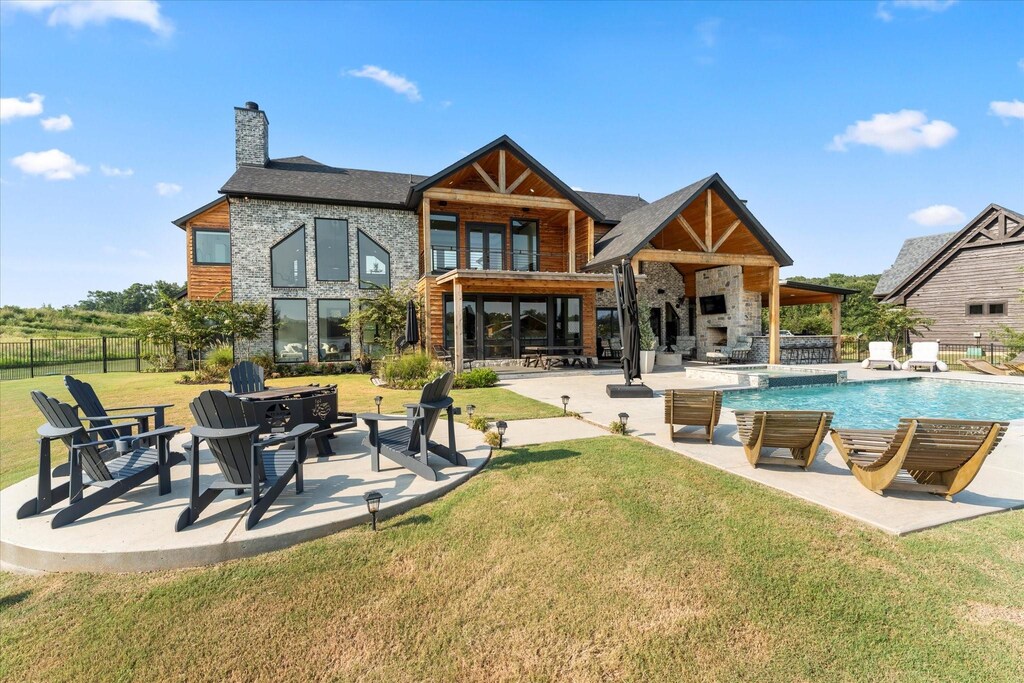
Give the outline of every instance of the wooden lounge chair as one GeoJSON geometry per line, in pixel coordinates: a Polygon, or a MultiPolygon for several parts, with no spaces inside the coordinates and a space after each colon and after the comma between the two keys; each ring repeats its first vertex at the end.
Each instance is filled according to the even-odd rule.
{"type": "Polygon", "coordinates": [[[706,433],[705,439],[709,443],[713,441],[714,429],[718,423],[720,415],[723,395],[721,391],[713,390],[665,390],[665,423],[669,425],[669,431],[670,439],[674,441],[683,434],[675,429],[675,425],[703,427],[706,433]]]}
{"type": "Polygon", "coordinates": [[[143,406],[105,407],[90,384],[79,380],[67,374],[63,379],[65,386],[76,403],[74,409],[81,414],[81,419],[88,421],[92,428],[99,428],[98,434],[102,440],[110,440],[129,435],[131,430],[130,426],[113,424],[112,420],[132,420],[137,422],[142,432],[149,431],[149,419],[153,418],[154,430],[164,426],[165,409],[173,406],[173,404],[158,404],[143,406]],[[133,411],[128,414],[122,411],[133,411]],[[114,416],[109,413],[119,413],[114,416]]]}
{"type": "Polygon", "coordinates": [[[925,491],[950,498],[970,484],[986,458],[1005,434],[1008,423],[1000,422],[910,418],[902,418],[896,430],[833,430],[832,438],[839,452],[857,479],[868,489],[879,494],[888,489],[925,491]],[[902,472],[909,475],[896,479],[902,472]]]}
{"type": "Polygon", "coordinates": [[[317,424],[300,424],[287,433],[259,440],[260,427],[251,405],[237,397],[218,390],[206,390],[190,404],[190,410],[198,425],[191,430],[190,487],[189,506],[178,515],[175,530],[181,531],[198,520],[201,513],[222,491],[251,492],[250,509],[246,519],[247,531],[255,526],[291,480],[295,479],[296,494],[303,491],[302,466],[306,453],[306,439],[317,428],[317,424]],[[199,485],[199,443],[205,439],[222,475],[201,492],[199,485]],[[269,451],[273,446],[291,446],[269,451]]]}
{"type": "Polygon", "coordinates": [[[962,358],[959,362],[970,369],[984,374],[997,376],[1020,375],[1024,375],[1024,364],[1014,364],[1009,362],[1004,364],[993,364],[986,360],[980,359],[962,358]]]}
{"type": "Polygon", "coordinates": [[[828,432],[834,414],[828,411],[753,410],[735,411],[738,434],[749,462],[754,467],[765,464],[796,466],[808,469],[815,458],[819,447],[828,432]],[[792,458],[761,455],[762,448],[788,448],[792,458]]]}
{"type": "Polygon", "coordinates": [[[241,394],[263,391],[267,388],[264,379],[264,369],[260,366],[250,361],[241,361],[230,369],[230,384],[232,393],[241,394]]]}
{"type": "Polygon", "coordinates": [[[465,457],[457,451],[455,440],[453,400],[448,396],[455,378],[452,372],[446,372],[439,377],[425,385],[418,403],[406,405],[407,415],[402,416],[365,413],[358,415],[369,426],[369,433],[363,443],[371,449],[371,467],[374,472],[380,472],[380,455],[385,457],[430,481],[437,481],[437,474],[428,461],[428,453],[434,453],[455,465],[464,466],[468,464],[465,457]],[[442,411],[446,411],[448,420],[448,447],[429,440],[442,411]],[[404,421],[407,425],[382,431],[379,426],[380,421],[404,421]]]}
{"type": "Polygon", "coordinates": [[[39,428],[39,468],[37,496],[20,507],[16,514],[18,519],[41,513],[63,499],[69,499],[69,505],[57,513],[51,521],[51,527],[55,529],[75,521],[105,504],[153,478],[158,476],[159,494],[164,495],[171,492],[170,467],[184,460],[182,454],[170,452],[169,442],[172,436],[185,428],[177,426],[166,426],[131,436],[115,436],[114,440],[93,437],[109,429],[104,427],[86,428],[72,406],[49,397],[39,391],[31,391],[31,397],[48,422],[39,428]],[[51,441],[60,440],[69,450],[68,482],[52,488],[51,441]],[[86,487],[100,489],[89,495],[83,495],[86,487]],[[144,445],[151,441],[157,442],[153,448],[144,445]]]}
{"type": "Polygon", "coordinates": [[[911,356],[901,367],[905,370],[927,369],[929,372],[944,371],[948,369],[945,363],[939,360],[938,356],[939,350],[939,346],[938,342],[914,342],[912,345],[911,356]]]}
{"type": "Polygon", "coordinates": [[[900,370],[900,365],[893,355],[893,343],[886,341],[881,341],[877,342],[869,342],[869,357],[861,363],[862,367],[869,369],[873,369],[884,368],[892,370],[900,370]]]}

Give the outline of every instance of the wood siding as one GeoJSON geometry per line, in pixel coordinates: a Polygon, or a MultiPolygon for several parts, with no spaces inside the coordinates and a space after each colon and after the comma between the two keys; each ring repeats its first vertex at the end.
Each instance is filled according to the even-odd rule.
{"type": "Polygon", "coordinates": [[[220,298],[231,300],[231,265],[198,265],[194,263],[193,239],[195,229],[230,230],[230,210],[226,197],[223,201],[205,212],[194,217],[186,223],[187,295],[189,299],[212,299],[220,295],[220,298]]]}
{"type": "Polygon", "coordinates": [[[973,332],[982,332],[982,343],[991,343],[990,333],[1005,325],[1024,330],[1024,304],[1019,299],[1024,277],[1020,270],[1024,262],[1024,242],[1017,241],[988,246],[964,248],[905,297],[906,305],[935,320],[930,330],[924,333],[924,339],[936,339],[950,343],[974,343],[973,332]],[[967,315],[967,306],[971,303],[1003,303],[1006,307],[1006,315],[967,315]]]}

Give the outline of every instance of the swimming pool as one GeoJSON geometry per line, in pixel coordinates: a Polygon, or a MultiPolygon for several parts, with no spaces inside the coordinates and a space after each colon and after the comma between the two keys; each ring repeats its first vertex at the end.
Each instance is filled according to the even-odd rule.
{"type": "Polygon", "coordinates": [[[1002,384],[913,378],[915,379],[847,383],[834,385],[728,391],[724,395],[724,406],[733,409],[833,410],[835,414],[833,426],[849,428],[895,428],[900,417],[918,417],[1005,420],[1024,419],[1024,386],[1002,384]]]}

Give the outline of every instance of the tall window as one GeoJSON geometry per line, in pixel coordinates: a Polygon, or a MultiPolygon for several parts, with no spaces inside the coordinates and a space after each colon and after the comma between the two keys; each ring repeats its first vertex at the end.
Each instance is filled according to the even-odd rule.
{"type": "Polygon", "coordinates": [[[344,220],[316,218],[315,223],[316,279],[322,281],[344,281],[349,280],[349,241],[348,222],[344,220]]]}
{"type": "Polygon", "coordinates": [[[582,338],[581,299],[574,297],[557,297],[553,299],[555,305],[554,316],[554,342],[555,346],[576,347],[582,346],[582,338]]]}
{"type": "Polygon", "coordinates": [[[390,287],[390,256],[387,251],[361,230],[358,230],[359,285],[360,289],[370,289],[374,284],[385,288],[390,287]]]}
{"type": "Polygon", "coordinates": [[[351,337],[347,324],[350,311],[350,302],[346,299],[319,299],[318,304],[318,339],[319,343],[318,360],[327,362],[347,360],[351,360],[351,337]]]}
{"type": "Polygon", "coordinates": [[[621,342],[617,308],[596,308],[597,343],[599,356],[606,358],[617,358],[621,352],[621,342]]]}
{"type": "MultiPolygon", "coordinates": [[[[476,299],[463,299],[463,305],[462,318],[463,328],[462,332],[464,353],[467,360],[475,360],[477,347],[476,299]]],[[[454,331],[454,302],[450,295],[445,295],[445,324],[444,343],[447,348],[451,349],[455,346],[454,331]]]]}
{"type": "Polygon", "coordinates": [[[520,297],[519,302],[519,331],[521,348],[538,346],[546,347],[548,343],[548,298],[534,298],[520,297]]]}
{"type": "Polygon", "coordinates": [[[230,237],[229,231],[223,230],[212,230],[194,229],[193,234],[194,263],[198,265],[215,265],[230,264],[231,260],[230,237]]]}
{"type": "Polygon", "coordinates": [[[513,219],[511,223],[512,245],[512,269],[518,271],[539,271],[539,249],[538,222],[534,220],[513,219]]]}
{"type": "Polygon", "coordinates": [[[275,360],[279,362],[304,362],[308,361],[307,342],[307,303],[305,299],[273,299],[274,347],[275,360]]]}
{"type": "Polygon", "coordinates": [[[272,287],[306,287],[305,249],[305,227],[300,227],[277,243],[271,249],[272,287]]]}
{"type": "Polygon", "coordinates": [[[430,229],[431,261],[431,268],[434,273],[441,273],[458,267],[457,237],[458,219],[457,215],[439,214],[431,214],[430,229]]]}

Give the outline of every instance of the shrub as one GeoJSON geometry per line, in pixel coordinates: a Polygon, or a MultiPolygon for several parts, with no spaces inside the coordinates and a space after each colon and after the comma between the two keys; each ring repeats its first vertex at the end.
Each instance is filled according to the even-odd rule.
{"type": "Polygon", "coordinates": [[[626,435],[626,426],[620,421],[614,421],[609,424],[609,431],[614,434],[626,435]]]}
{"type": "Polygon", "coordinates": [[[425,383],[439,376],[443,371],[443,365],[425,353],[412,353],[388,358],[381,362],[378,368],[378,376],[389,386],[395,388],[420,388],[425,383]]]}
{"type": "Polygon", "coordinates": [[[496,372],[489,368],[476,368],[455,377],[454,388],[461,389],[493,387],[498,382],[499,378],[496,372]]]}
{"type": "Polygon", "coordinates": [[[470,418],[467,423],[470,428],[486,433],[490,425],[488,421],[484,416],[477,415],[470,418]]]}
{"type": "Polygon", "coordinates": [[[267,352],[261,352],[251,356],[250,359],[253,363],[261,367],[267,375],[276,371],[276,363],[271,353],[267,352]]]}
{"type": "Polygon", "coordinates": [[[485,432],[483,436],[485,442],[493,448],[498,448],[501,440],[500,436],[495,430],[490,430],[485,432]]]}
{"type": "Polygon", "coordinates": [[[232,348],[228,345],[222,345],[215,348],[208,353],[201,369],[197,371],[196,375],[206,374],[211,377],[222,378],[226,377],[234,362],[232,348]],[[205,369],[205,374],[200,371],[205,369]]]}

